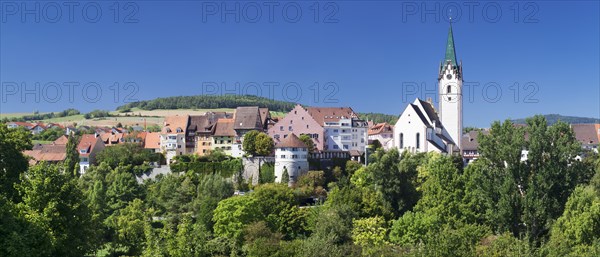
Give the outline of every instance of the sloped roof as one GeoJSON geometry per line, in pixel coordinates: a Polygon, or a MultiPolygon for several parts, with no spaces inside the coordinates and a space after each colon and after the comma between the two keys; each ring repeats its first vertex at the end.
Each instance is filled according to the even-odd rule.
{"type": "Polygon", "coordinates": [[[288,136],[283,139],[278,143],[276,144],[275,148],[307,148],[306,144],[299,139],[294,133],[289,133],[288,136]]]}
{"type": "Polygon", "coordinates": [[[68,142],[68,137],[65,135],[64,135],[60,137],[53,142],[53,144],[58,145],[66,145],[68,142]]]}
{"type": "Polygon", "coordinates": [[[251,129],[262,130],[263,126],[261,122],[261,117],[259,108],[256,106],[248,106],[244,107],[237,107],[234,116],[235,121],[233,129],[251,129]]]}
{"type": "Polygon", "coordinates": [[[264,125],[269,117],[270,117],[269,109],[267,108],[259,108],[260,115],[261,119],[261,124],[263,124],[264,125]]]}
{"type": "Polygon", "coordinates": [[[42,161],[56,162],[65,160],[66,156],[66,145],[62,144],[61,145],[53,144],[48,144],[46,145],[42,145],[33,150],[29,150],[23,151],[23,154],[31,157],[36,161],[32,163],[35,163],[42,161]]]}
{"type": "Polygon", "coordinates": [[[440,120],[432,104],[432,103],[427,102],[417,98],[417,99],[423,107],[424,110],[427,115],[430,119],[432,121],[436,121],[436,123],[441,124],[440,120]]]}
{"type": "Polygon", "coordinates": [[[188,132],[211,132],[213,127],[216,123],[218,119],[223,118],[231,118],[233,114],[224,112],[208,112],[202,115],[194,115],[190,116],[188,128],[188,132]]]}
{"type": "Polygon", "coordinates": [[[234,119],[219,119],[216,124],[215,130],[213,135],[216,136],[236,136],[236,133],[234,129],[234,119]]]}
{"type": "Polygon", "coordinates": [[[156,132],[147,132],[145,136],[144,144],[144,148],[147,149],[156,149],[160,148],[160,133],[156,132]]]}
{"type": "Polygon", "coordinates": [[[444,62],[449,61],[450,61],[453,66],[455,66],[457,65],[455,48],[454,41],[453,37],[452,26],[450,25],[447,42],[444,62]]]}
{"type": "Polygon", "coordinates": [[[312,116],[314,120],[322,126],[324,126],[326,122],[338,122],[342,118],[359,118],[350,107],[307,107],[306,109],[308,113],[312,116]]]}
{"type": "Polygon", "coordinates": [[[99,140],[98,139],[94,134],[83,134],[81,138],[77,148],[78,152],[82,149],[86,149],[87,153],[85,154],[81,154],[80,152],[80,156],[85,156],[83,157],[89,156],[90,152],[94,149],[99,140]]]}
{"type": "Polygon", "coordinates": [[[368,131],[368,135],[376,135],[385,132],[392,132],[393,128],[394,127],[386,122],[382,123],[379,123],[371,126],[368,131]]]}
{"type": "Polygon", "coordinates": [[[575,134],[576,139],[583,144],[599,144],[598,133],[596,129],[596,124],[572,124],[571,126],[575,134]]]}
{"type": "Polygon", "coordinates": [[[479,143],[478,142],[478,136],[480,132],[485,135],[489,134],[489,130],[476,131],[474,130],[467,133],[463,134],[461,140],[462,150],[472,151],[473,150],[478,150],[479,143]]]}
{"type": "Polygon", "coordinates": [[[183,134],[185,133],[188,126],[188,122],[189,116],[187,115],[178,116],[180,115],[175,115],[173,116],[166,116],[164,121],[164,125],[162,131],[163,134],[183,134]],[[181,132],[177,132],[178,130],[179,128],[181,132]]]}
{"type": "Polygon", "coordinates": [[[9,122],[9,124],[15,124],[19,126],[32,127],[34,126],[34,124],[27,122],[9,122]]]}

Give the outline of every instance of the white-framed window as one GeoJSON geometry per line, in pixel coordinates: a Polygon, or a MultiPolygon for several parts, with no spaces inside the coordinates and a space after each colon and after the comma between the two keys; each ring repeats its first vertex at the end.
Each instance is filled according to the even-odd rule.
{"type": "Polygon", "coordinates": [[[286,155],[281,155],[280,158],[285,159],[286,157],[286,155]]]}

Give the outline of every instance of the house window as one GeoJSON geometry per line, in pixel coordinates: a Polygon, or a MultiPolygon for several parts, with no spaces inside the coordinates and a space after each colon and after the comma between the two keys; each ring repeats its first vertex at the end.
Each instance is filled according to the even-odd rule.
{"type": "Polygon", "coordinates": [[[416,133],[416,149],[420,149],[420,133],[416,133]]]}
{"type": "Polygon", "coordinates": [[[309,127],[309,125],[306,125],[307,130],[309,127]]]}
{"type": "Polygon", "coordinates": [[[333,147],[334,149],[338,149],[340,148],[336,145],[334,145],[333,147]]]}
{"type": "Polygon", "coordinates": [[[297,159],[298,157],[298,155],[292,155],[291,159],[292,158],[293,159],[297,159]]]}
{"type": "Polygon", "coordinates": [[[348,149],[348,145],[343,145],[343,149],[346,150],[348,149]]]}
{"type": "Polygon", "coordinates": [[[403,141],[403,133],[400,133],[399,137],[400,147],[401,149],[404,148],[403,141]]]}
{"type": "Polygon", "coordinates": [[[290,124],[293,124],[293,120],[290,120],[290,124]]]}
{"type": "Polygon", "coordinates": [[[274,135],[275,140],[276,139],[279,139],[281,137],[279,136],[281,135],[278,134],[274,135]]]}
{"type": "Polygon", "coordinates": [[[447,87],[447,92],[448,94],[451,93],[451,87],[449,84],[447,87]]]}
{"type": "Polygon", "coordinates": [[[298,149],[296,148],[292,148],[292,151],[298,151],[298,149]]]}
{"type": "Polygon", "coordinates": [[[286,157],[286,155],[281,155],[280,158],[285,159],[286,157]]]}
{"type": "Polygon", "coordinates": [[[292,126],[289,126],[288,130],[289,128],[289,131],[293,131],[293,130],[292,126]]]}
{"type": "Polygon", "coordinates": [[[334,129],[333,132],[336,133],[338,132],[338,129],[334,129]]]}
{"type": "Polygon", "coordinates": [[[283,126],[280,126],[280,131],[283,131],[284,130],[283,126]]]}

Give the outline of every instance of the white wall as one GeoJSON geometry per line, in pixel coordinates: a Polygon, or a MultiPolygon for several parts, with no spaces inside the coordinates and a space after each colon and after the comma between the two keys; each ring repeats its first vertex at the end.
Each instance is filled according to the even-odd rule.
{"type": "Polygon", "coordinates": [[[335,150],[344,151],[357,150],[363,152],[368,143],[367,136],[367,126],[361,127],[352,127],[352,119],[341,119],[337,122],[326,123],[324,127],[325,129],[325,134],[326,142],[325,149],[331,151],[337,151],[335,150]]]}
{"type": "Polygon", "coordinates": [[[297,181],[298,177],[308,172],[309,167],[308,163],[307,158],[308,153],[306,148],[296,148],[296,152],[291,148],[276,148],[275,153],[275,182],[281,182],[283,172],[285,167],[287,168],[288,174],[290,177],[290,182],[297,181]],[[292,158],[292,155],[296,155],[298,158],[292,158]]]}
{"type": "Polygon", "coordinates": [[[442,76],[439,81],[439,117],[444,127],[448,132],[452,139],[461,150],[462,124],[462,78],[458,80],[456,72],[452,69],[449,63],[445,68],[442,76]],[[449,86],[450,88],[450,93],[447,92],[449,86]],[[450,79],[446,76],[451,75],[450,79]]]}

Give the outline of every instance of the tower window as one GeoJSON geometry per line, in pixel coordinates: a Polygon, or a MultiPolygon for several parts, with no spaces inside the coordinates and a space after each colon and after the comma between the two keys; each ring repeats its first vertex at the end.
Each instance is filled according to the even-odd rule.
{"type": "Polygon", "coordinates": [[[447,93],[451,93],[451,87],[449,84],[447,87],[447,93]]]}

